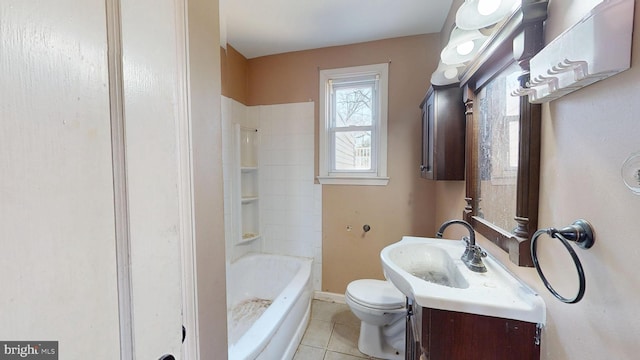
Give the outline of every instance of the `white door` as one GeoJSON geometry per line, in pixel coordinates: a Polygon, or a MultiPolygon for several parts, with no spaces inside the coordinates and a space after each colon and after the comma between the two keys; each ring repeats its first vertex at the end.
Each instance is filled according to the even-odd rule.
{"type": "Polygon", "coordinates": [[[167,353],[179,358],[181,337],[180,238],[184,221],[180,211],[185,199],[180,186],[178,128],[181,120],[182,45],[176,33],[181,19],[175,1],[122,0],[120,17],[107,21],[107,9],[118,1],[104,0],[31,0],[2,0],[0,7],[0,341],[58,341],[60,359],[119,359],[122,345],[136,359],[156,359],[167,353]],[[119,19],[122,25],[122,66],[120,76],[109,70],[109,57],[114,55],[113,34],[108,36],[108,26],[118,25],[119,19]],[[129,306],[132,315],[122,322],[132,329],[129,339],[125,328],[122,341],[120,316],[129,306]],[[129,273],[130,291],[123,274],[129,273]]]}

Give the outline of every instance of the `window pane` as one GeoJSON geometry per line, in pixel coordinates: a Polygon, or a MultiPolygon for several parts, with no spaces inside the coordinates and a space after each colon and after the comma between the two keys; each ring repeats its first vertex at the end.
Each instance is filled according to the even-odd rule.
{"type": "Polygon", "coordinates": [[[353,170],[372,170],[371,131],[345,131],[335,133],[334,139],[335,143],[335,147],[334,170],[350,171],[353,170]]]}
{"type": "Polygon", "coordinates": [[[335,127],[362,126],[371,126],[373,123],[373,83],[369,82],[362,84],[355,84],[339,86],[334,87],[335,115],[335,127]]]}

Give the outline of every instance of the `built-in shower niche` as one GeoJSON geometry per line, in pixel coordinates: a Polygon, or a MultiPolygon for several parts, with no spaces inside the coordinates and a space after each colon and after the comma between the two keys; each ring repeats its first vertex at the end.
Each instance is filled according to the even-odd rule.
{"type": "Polygon", "coordinates": [[[259,208],[259,177],[258,160],[259,132],[257,128],[245,127],[240,125],[236,125],[236,132],[237,148],[239,156],[240,188],[240,210],[239,219],[241,220],[240,229],[241,236],[238,240],[238,244],[243,244],[255,241],[261,237],[259,215],[260,215],[259,208]]]}

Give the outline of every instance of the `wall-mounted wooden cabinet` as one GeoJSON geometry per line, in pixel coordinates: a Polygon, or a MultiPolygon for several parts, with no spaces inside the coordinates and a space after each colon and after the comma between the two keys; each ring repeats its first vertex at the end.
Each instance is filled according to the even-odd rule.
{"type": "Polygon", "coordinates": [[[407,336],[405,360],[466,360],[470,359],[481,360],[511,359],[530,360],[540,360],[541,329],[537,324],[516,320],[421,307],[414,304],[408,299],[409,316],[407,316],[407,336]]]}
{"type": "Polygon", "coordinates": [[[423,129],[422,146],[422,163],[420,167],[421,177],[433,180],[464,180],[465,148],[465,121],[464,106],[462,98],[462,89],[456,84],[448,86],[440,87],[433,86],[429,88],[425,98],[421,104],[423,129]]]}

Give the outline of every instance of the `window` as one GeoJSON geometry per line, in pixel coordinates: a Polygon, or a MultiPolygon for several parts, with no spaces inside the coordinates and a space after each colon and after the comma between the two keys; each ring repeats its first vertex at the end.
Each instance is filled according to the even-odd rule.
{"type": "Polygon", "coordinates": [[[386,185],[389,179],[386,172],[387,158],[387,106],[388,64],[382,64],[324,70],[320,70],[320,159],[318,180],[323,184],[376,185],[386,185]]]}

